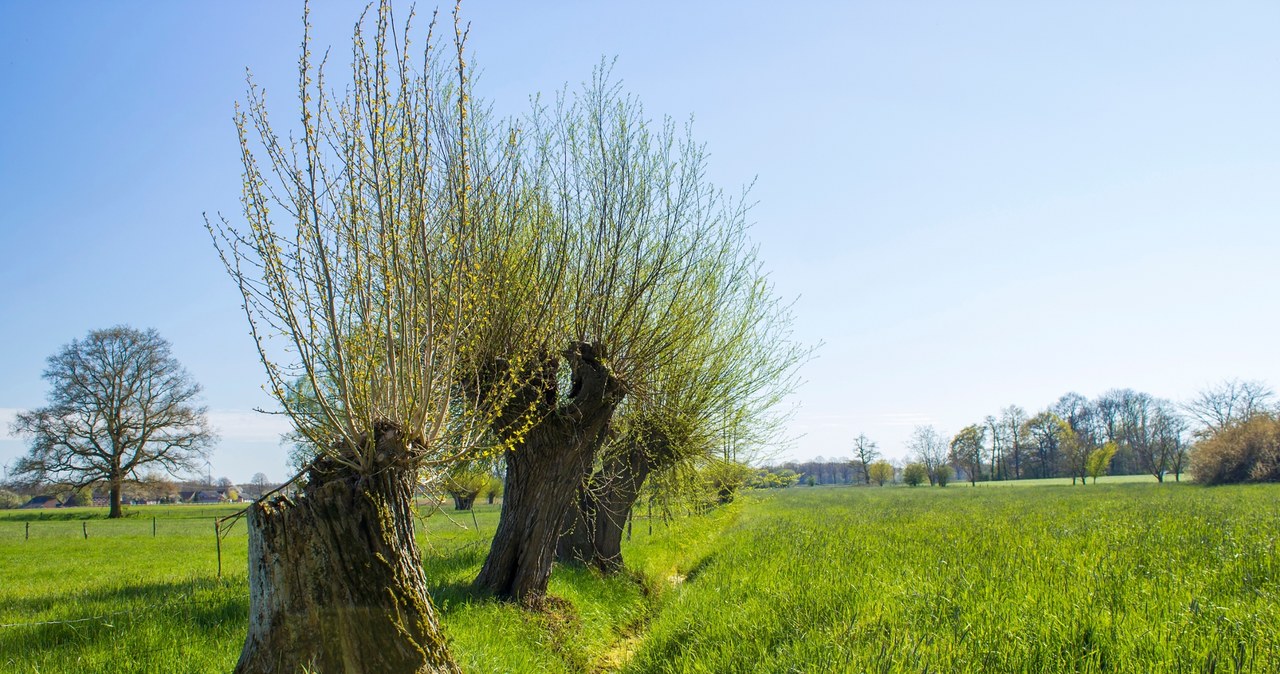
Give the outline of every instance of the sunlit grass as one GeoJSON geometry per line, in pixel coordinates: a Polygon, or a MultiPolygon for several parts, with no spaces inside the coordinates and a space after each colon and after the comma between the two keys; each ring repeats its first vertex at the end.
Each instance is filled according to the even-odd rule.
{"type": "Polygon", "coordinates": [[[1280,488],[1273,486],[1215,489],[1173,485],[1122,484],[1034,489],[792,489],[764,496],[752,504],[679,596],[655,620],[629,671],[706,672],[848,671],[853,672],[1280,672],[1280,565],[1275,544],[1280,532],[1280,488]]]}
{"type": "MultiPolygon", "coordinates": [[[[581,568],[556,568],[548,611],[533,612],[472,594],[470,588],[497,524],[498,506],[478,505],[474,515],[444,510],[421,521],[419,538],[432,592],[459,663],[469,672],[1231,672],[1280,672],[1280,486],[1213,488],[1169,484],[1123,483],[1082,487],[1043,485],[1037,489],[805,488],[753,493],[732,506],[667,524],[638,522],[624,550],[632,574],[607,578],[581,568]]],[[[0,626],[0,672],[226,672],[235,665],[248,623],[244,522],[236,524],[222,541],[223,577],[218,579],[212,520],[235,507],[145,509],[123,521],[106,521],[99,511],[61,513],[68,518],[32,521],[30,540],[23,540],[26,513],[0,513],[0,626]]]]}

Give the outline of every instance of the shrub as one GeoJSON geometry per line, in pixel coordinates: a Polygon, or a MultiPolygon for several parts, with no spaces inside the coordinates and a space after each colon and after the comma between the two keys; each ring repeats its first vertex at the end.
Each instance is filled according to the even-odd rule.
{"type": "Polygon", "coordinates": [[[0,509],[11,509],[18,508],[25,503],[25,499],[14,492],[4,489],[0,489],[0,509]]]}
{"type": "Polygon", "coordinates": [[[904,467],[902,476],[905,483],[912,487],[920,485],[928,479],[927,468],[921,463],[911,463],[904,467]]]}
{"type": "Polygon", "coordinates": [[[940,487],[945,487],[954,475],[954,471],[950,465],[943,464],[937,467],[935,471],[935,478],[936,484],[940,487]]]}
{"type": "Polygon", "coordinates": [[[1191,459],[1191,474],[1195,481],[1208,485],[1248,482],[1280,482],[1280,417],[1262,412],[1241,423],[1229,427],[1198,443],[1193,451],[1191,459]]]}
{"type": "Polygon", "coordinates": [[[883,486],[886,482],[890,482],[894,479],[895,469],[888,461],[880,460],[871,464],[868,468],[870,479],[878,485],[883,486]]]}

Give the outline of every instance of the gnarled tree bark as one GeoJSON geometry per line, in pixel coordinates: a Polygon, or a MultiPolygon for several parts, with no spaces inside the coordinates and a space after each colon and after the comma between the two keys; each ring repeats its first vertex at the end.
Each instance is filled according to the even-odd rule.
{"type": "Polygon", "coordinates": [[[585,486],[580,488],[576,505],[567,513],[557,545],[557,561],[582,563],[593,566],[607,573],[618,572],[624,568],[621,546],[625,526],[645,481],[654,466],[647,451],[633,443],[626,451],[605,458],[600,471],[594,474],[585,486]]]}
{"type": "Polygon", "coordinates": [[[415,538],[412,499],[415,477],[411,451],[395,427],[386,424],[376,429],[376,464],[368,471],[357,471],[326,456],[313,461],[302,495],[295,501],[282,497],[249,506],[249,542],[250,627],[235,673],[244,674],[314,672],[326,674],[416,674],[457,671],[429,598],[415,538]]]}
{"type": "Polygon", "coordinates": [[[531,607],[539,606],[546,595],[559,534],[577,490],[588,477],[614,411],[625,394],[625,387],[612,373],[593,344],[578,343],[563,354],[571,369],[572,387],[565,400],[560,400],[556,375],[559,358],[548,358],[536,383],[538,400],[530,429],[522,433],[521,411],[515,410],[495,424],[495,430],[515,446],[505,454],[507,473],[500,519],[489,554],[474,584],[478,588],[531,607]]]}

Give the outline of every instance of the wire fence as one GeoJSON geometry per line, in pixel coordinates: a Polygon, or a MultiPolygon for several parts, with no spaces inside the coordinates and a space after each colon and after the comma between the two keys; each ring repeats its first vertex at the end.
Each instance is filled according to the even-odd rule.
{"type": "MultiPolygon", "coordinates": [[[[224,518],[210,515],[191,515],[193,516],[131,517],[119,519],[87,519],[7,521],[0,521],[0,542],[29,541],[110,538],[136,538],[140,537],[163,538],[200,536],[204,534],[211,535],[213,523],[224,518]]],[[[247,527],[242,517],[234,521],[228,520],[219,524],[219,530],[222,536],[247,534],[247,527]]]]}

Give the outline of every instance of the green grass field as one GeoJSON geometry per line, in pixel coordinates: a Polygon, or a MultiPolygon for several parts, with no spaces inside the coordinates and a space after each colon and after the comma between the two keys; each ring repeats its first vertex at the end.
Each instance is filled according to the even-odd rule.
{"type": "MultiPolygon", "coordinates": [[[[1025,489],[802,488],[753,494],[708,516],[681,518],[649,535],[642,521],[624,552],[634,574],[610,579],[573,567],[556,569],[550,593],[563,599],[551,613],[534,613],[471,595],[467,585],[478,570],[497,519],[497,506],[477,506],[475,526],[470,513],[439,512],[422,522],[424,564],[456,656],[468,672],[1280,672],[1280,557],[1280,486],[1205,489],[1175,484],[1119,483],[1075,488],[1051,485],[1025,489]]],[[[243,521],[222,541],[224,575],[217,579],[212,517],[235,510],[224,507],[139,507],[125,521],[107,521],[95,510],[0,512],[0,672],[226,672],[234,665],[246,629],[248,608],[243,521]]]]}

